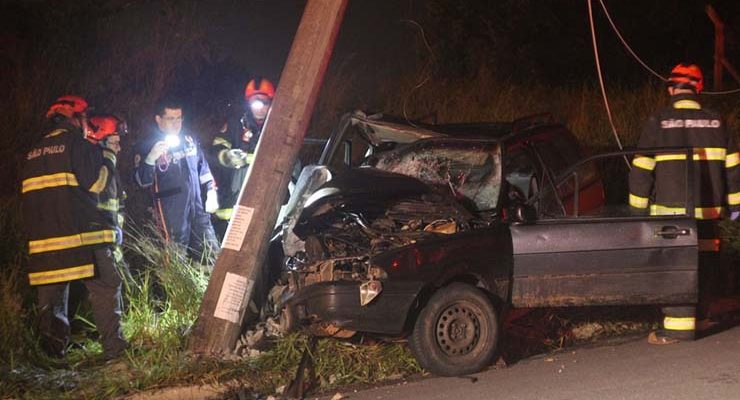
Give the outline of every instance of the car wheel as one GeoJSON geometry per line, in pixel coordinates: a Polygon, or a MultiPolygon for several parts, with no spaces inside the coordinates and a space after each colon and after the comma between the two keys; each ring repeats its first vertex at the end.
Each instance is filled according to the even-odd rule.
{"type": "Polygon", "coordinates": [[[496,350],[499,334],[498,315],[490,300],[483,291],[471,285],[459,283],[454,283],[437,291],[422,310],[416,321],[413,332],[409,340],[410,349],[423,368],[435,374],[445,376],[455,376],[478,372],[490,364],[496,350]]]}

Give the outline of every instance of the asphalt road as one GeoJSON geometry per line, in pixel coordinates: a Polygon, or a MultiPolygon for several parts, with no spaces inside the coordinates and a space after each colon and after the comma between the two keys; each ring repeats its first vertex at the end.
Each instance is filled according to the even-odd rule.
{"type": "Polygon", "coordinates": [[[574,400],[659,399],[686,400],[705,399],[740,400],[740,326],[695,341],[663,346],[649,345],[645,338],[588,348],[572,348],[563,352],[530,358],[503,369],[491,369],[467,378],[431,378],[343,394],[345,399],[360,400],[393,399],[455,400],[502,399],[521,400],[525,399],[574,400]]]}

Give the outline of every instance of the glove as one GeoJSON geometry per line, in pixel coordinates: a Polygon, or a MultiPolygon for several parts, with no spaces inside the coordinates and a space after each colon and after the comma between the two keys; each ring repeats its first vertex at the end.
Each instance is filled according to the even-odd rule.
{"type": "Polygon", "coordinates": [[[730,215],[730,220],[734,221],[738,219],[739,216],[740,218],[740,211],[732,211],[730,215]]]}
{"type": "Polygon", "coordinates": [[[164,154],[168,150],[168,145],[163,141],[157,141],[154,145],[144,160],[147,165],[154,166],[156,160],[164,154]]]}
{"type": "Polygon", "coordinates": [[[205,205],[205,210],[207,213],[211,213],[211,214],[217,211],[219,207],[218,201],[217,194],[216,190],[210,189],[207,193],[205,205]]]}
{"type": "Polygon", "coordinates": [[[238,169],[247,165],[247,153],[240,149],[232,149],[227,151],[226,155],[227,161],[231,166],[238,169]]]}

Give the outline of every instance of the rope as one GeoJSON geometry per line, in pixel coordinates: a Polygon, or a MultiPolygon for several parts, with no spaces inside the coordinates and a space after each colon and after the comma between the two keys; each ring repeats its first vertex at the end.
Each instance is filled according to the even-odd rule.
{"type": "MultiPolygon", "coordinates": [[[[644,62],[636,53],[623,37],[620,31],[614,22],[603,0],[598,0],[603,10],[612,29],[624,47],[637,62],[645,69],[653,75],[664,82],[668,82],[669,79],[658,73],[644,62]]],[[[724,91],[703,91],[702,95],[723,95],[740,93],[740,88],[737,89],[724,91]]],[[[591,18],[591,3],[589,0],[589,14],[591,18]]],[[[593,22],[591,22],[592,28],[593,30],[593,22]]]]}
{"type": "Polygon", "coordinates": [[[592,0],[586,0],[588,5],[589,19],[591,33],[594,53],[596,65],[597,73],[604,103],[611,128],[619,149],[622,151],[623,147],[614,123],[605,87],[599,55],[593,16],[592,4],[592,0]]]}

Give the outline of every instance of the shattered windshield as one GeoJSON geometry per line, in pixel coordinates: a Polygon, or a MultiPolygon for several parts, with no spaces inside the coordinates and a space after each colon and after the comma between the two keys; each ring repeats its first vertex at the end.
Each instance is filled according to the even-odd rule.
{"type": "Polygon", "coordinates": [[[382,170],[414,177],[430,185],[440,187],[451,191],[455,197],[473,211],[491,210],[496,208],[501,188],[501,156],[499,144],[487,142],[476,143],[452,141],[437,141],[431,140],[413,144],[404,148],[385,153],[380,157],[375,167],[382,170]]]}

